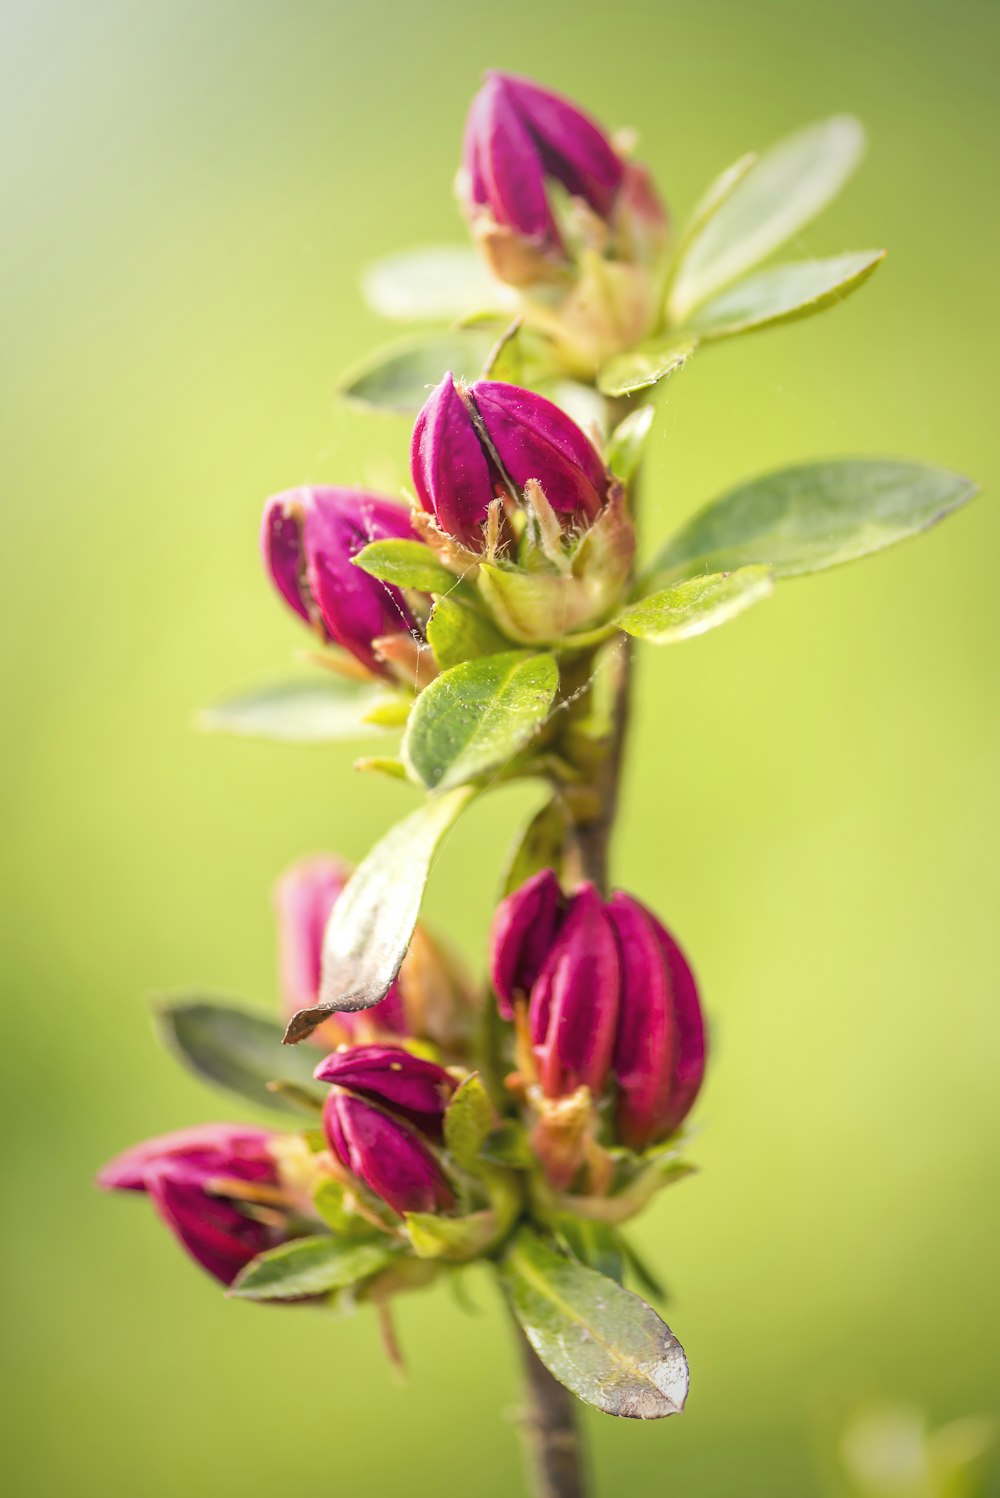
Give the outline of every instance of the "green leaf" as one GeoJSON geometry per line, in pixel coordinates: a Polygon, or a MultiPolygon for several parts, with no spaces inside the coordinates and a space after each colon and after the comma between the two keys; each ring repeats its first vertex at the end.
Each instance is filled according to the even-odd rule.
{"type": "Polygon", "coordinates": [[[874,459],[838,459],[784,469],[738,486],[703,509],[666,545],[651,569],[651,573],[716,571],[756,563],[769,565],[780,579],[821,570],[871,554],[930,527],[975,496],[978,487],[962,475],[918,463],[874,459]]]}
{"type": "Polygon", "coordinates": [[[450,371],[458,378],[474,381],[480,377],[495,340],[490,333],[479,330],[448,330],[403,340],[381,349],[346,375],[340,390],[342,396],[355,405],[405,414],[418,413],[433,387],[450,371]]]}
{"type": "Polygon", "coordinates": [[[321,677],[278,682],[256,687],[219,702],[201,712],[197,724],[204,730],[299,744],[323,743],[373,737],[369,715],[379,701],[379,693],[369,685],[330,675],[321,677]]]}
{"type": "Polygon", "coordinates": [[[556,1214],[553,1225],[564,1249],[581,1263],[621,1284],[623,1279],[625,1258],[617,1232],[610,1224],[577,1216],[570,1212],[556,1214]]]}
{"type": "Polygon", "coordinates": [[[437,599],[427,624],[427,639],[439,668],[445,670],[481,656],[502,652],[510,644],[488,618],[477,609],[453,596],[442,596],[437,599]]]}
{"type": "Polygon", "coordinates": [[[693,338],[674,337],[656,340],[611,360],[600,372],[597,386],[604,395],[613,398],[625,396],[655,385],[682,367],[697,347],[697,340],[693,338]]]}
{"type": "Polygon", "coordinates": [[[654,405],[647,404],[630,413],[616,428],[609,439],[605,455],[607,467],[624,483],[628,484],[638,467],[655,414],[654,405]]]}
{"type": "Polygon", "coordinates": [[[569,829],[569,815],[562,799],[552,797],[536,812],[519,834],[508,859],[502,886],[504,895],[510,894],[543,868],[552,868],[558,872],[562,868],[563,852],[569,829]]]}
{"type": "Polygon", "coordinates": [[[557,1252],[529,1228],[521,1228],[501,1262],[501,1278],[513,1310],[536,1354],[553,1375],[583,1401],[615,1416],[642,1419],[661,1418],[682,1411],[688,1391],[688,1367],[682,1347],[669,1328],[646,1303],[605,1276],[557,1252]]]}
{"type": "Polygon", "coordinates": [[[370,773],[379,774],[391,779],[404,781],[408,779],[403,762],[397,758],[382,756],[366,756],[358,759],[354,762],[354,769],[362,773],[370,773]]]}
{"type": "Polygon", "coordinates": [[[413,701],[413,694],[405,691],[376,697],[365,716],[365,722],[385,728],[400,727],[405,724],[413,701]]]}
{"type": "Polygon", "coordinates": [[[740,281],[702,307],[687,325],[703,339],[717,339],[810,316],[847,297],[870,277],[885,258],[884,249],[847,253],[827,259],[796,262],[777,266],[740,281]]]}
{"type": "Polygon", "coordinates": [[[400,753],[413,779],[433,790],[446,791],[502,768],[529,743],[547,717],[558,686],[558,669],[553,655],[510,651],[459,664],[439,676],[419,695],[409,719],[400,753]]]}
{"type": "Polygon", "coordinates": [[[443,837],[475,794],[473,788],[463,787],[426,802],[393,828],[377,843],[354,872],[334,906],[324,937],[323,972],[319,1004],[296,1013],[285,1031],[285,1044],[294,1044],[307,1037],[318,1024],[335,1012],[366,1010],[382,1000],[397,975],[412,936],[432,860],[443,837]]]}
{"type": "Polygon", "coordinates": [[[461,1168],[470,1169],[476,1165],[482,1146],[494,1127],[494,1114],[491,1102],[479,1076],[474,1073],[464,1080],[452,1097],[444,1116],[444,1146],[461,1168]]]}
{"type": "Polygon", "coordinates": [[[377,1228],[365,1219],[349,1209],[346,1203],[346,1189],[341,1182],[331,1177],[324,1177],[314,1189],[312,1199],[315,1210],[337,1238],[356,1242],[362,1240],[382,1243],[384,1241],[377,1228]]]}
{"type": "Polygon", "coordinates": [[[764,152],[708,214],[700,231],[692,236],[677,265],[668,306],[669,321],[675,325],[685,321],[696,307],[775,251],[811,221],[837,195],[861,159],[865,135],[858,121],[848,116],[837,116],[804,128],[764,152]]]}
{"type": "Polygon", "coordinates": [[[499,309],[511,301],[510,293],[490,276],[475,251],[467,246],[430,246],[403,251],[375,262],[362,277],[362,292],[370,307],[384,317],[402,321],[428,321],[462,318],[486,309],[499,309]]]}
{"type": "Polygon", "coordinates": [[[257,1301],[284,1301],[325,1294],[360,1283],[385,1268],[399,1252],[398,1246],[387,1241],[356,1243],[345,1243],[328,1235],[295,1239],[257,1256],[239,1274],[229,1292],[232,1296],[257,1301]]]}
{"type": "Polygon", "coordinates": [[[459,578],[441,563],[432,549],[421,542],[402,538],[374,541],[361,549],[352,559],[353,564],[373,577],[398,587],[440,594],[448,593],[459,584],[459,578]]]}
{"type": "Polygon", "coordinates": [[[412,1212],[404,1215],[414,1253],[420,1259],[442,1258],[453,1261],[462,1262],[478,1257],[495,1242],[501,1229],[497,1212],[491,1209],[484,1209],[463,1217],[442,1217],[435,1214],[412,1212]]]}
{"type": "Polygon", "coordinates": [[[719,572],[683,581],[646,597],[619,618],[618,624],[628,634],[655,644],[671,643],[696,636],[727,622],[753,604],[767,597],[773,590],[773,575],[767,566],[748,566],[732,572],[719,572]]]}
{"type": "Polygon", "coordinates": [[[299,1114],[323,1103],[327,1090],[312,1079],[316,1055],[291,1051],[282,1044],[283,1027],[268,1018],[220,1002],[186,994],[156,1003],[155,1022],[160,1037],[182,1062],[202,1078],[260,1107],[299,1114]],[[293,1094],[284,1095],[269,1090],[269,1082],[288,1082],[312,1101],[312,1105],[296,1105],[293,1094]]]}

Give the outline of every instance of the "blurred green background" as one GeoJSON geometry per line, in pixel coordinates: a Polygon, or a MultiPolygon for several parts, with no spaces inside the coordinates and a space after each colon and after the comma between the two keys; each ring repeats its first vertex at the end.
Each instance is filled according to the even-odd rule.
{"type": "MultiPolygon", "coordinates": [[[[339,374],[386,334],[356,290],[366,260],[410,243],[462,239],[450,190],[465,107],[485,66],[516,68],[580,98],[608,124],[632,123],[675,211],[684,212],[717,169],[820,114],[851,109],[871,127],[871,152],[861,176],[795,248],[809,254],[886,243],[892,256],[871,287],[824,318],[708,352],[672,382],[654,431],[647,542],[734,480],[805,456],[886,452],[957,466],[997,489],[996,69],[1000,12],[985,0],[758,0],[382,4],[324,0],[160,0],[160,4],[7,2],[2,41],[4,547],[2,551],[5,846],[3,1042],[5,1475],[9,1493],[215,1498],[297,1492],[518,1493],[513,1349],[485,1277],[475,1318],[437,1291],[400,1307],[411,1381],[395,1384],[367,1314],[346,1321],[227,1303],[135,1200],[100,1198],[90,1180],[103,1159],[135,1139],[228,1111],[156,1049],[147,1016],[148,991],[198,982],[271,1006],[276,992],[269,884],[287,861],[321,847],[356,858],[411,799],[406,788],[353,774],[350,751],[281,749],[192,733],[195,709],[232,686],[280,672],[303,638],[262,580],[255,537],[263,497],[309,479],[398,487],[404,479],[407,423],[337,409],[339,374]]],[[[647,1426],[587,1418],[602,1493],[799,1498],[822,1490],[816,1435],[838,1402],[874,1392],[914,1401],[936,1420],[997,1407],[998,1048],[998,517],[990,493],[937,532],[856,567],[790,585],[734,627],[676,649],[646,653],[616,876],[659,909],[694,955],[714,1024],[714,1065],[699,1111],[698,1178],[661,1197],[637,1233],[675,1292],[669,1316],[693,1362],[686,1416],[647,1426]]],[[[532,798],[522,788],[483,804],[453,836],[434,875],[427,913],[474,958],[481,954],[496,872],[517,814],[532,798]]]]}

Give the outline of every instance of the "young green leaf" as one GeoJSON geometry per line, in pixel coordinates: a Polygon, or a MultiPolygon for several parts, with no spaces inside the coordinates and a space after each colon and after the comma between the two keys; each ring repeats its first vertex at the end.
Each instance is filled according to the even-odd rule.
{"type": "Polygon", "coordinates": [[[311,744],[374,737],[370,714],[379,702],[379,692],[367,684],[329,675],[318,678],[279,682],[257,687],[223,700],[202,711],[198,720],[199,727],[206,731],[227,733],[288,743],[311,744]]]}
{"type": "Polygon", "coordinates": [[[487,1093],[478,1075],[474,1073],[464,1080],[450,1100],[444,1116],[444,1146],[464,1170],[475,1166],[483,1145],[494,1127],[494,1112],[487,1093]]]}
{"type": "Polygon", "coordinates": [[[500,769],[530,742],[546,718],[558,687],[558,668],[552,655],[510,651],[462,663],[438,676],[418,697],[405,730],[401,753],[412,778],[429,789],[443,792],[500,769]]]}
{"type": "Polygon", "coordinates": [[[271,1019],[213,1000],[189,994],[158,1001],[154,1013],[158,1035],[183,1063],[205,1080],[261,1107],[298,1114],[322,1105],[327,1090],[312,1079],[316,1056],[290,1050],[282,1044],[283,1028],[271,1019]],[[268,1083],[289,1082],[294,1089],[286,1095],[269,1090],[268,1083]],[[297,1091],[304,1098],[301,1106],[294,1101],[297,1091]]]}
{"type": "Polygon", "coordinates": [[[668,320],[673,326],[686,321],[695,308],[771,254],[812,220],[837,195],[861,159],[865,137],[859,122],[848,116],[838,116],[806,127],[764,152],[706,218],[700,231],[692,236],[676,267],[668,304],[668,320]]]}
{"type": "Polygon", "coordinates": [[[430,321],[461,318],[488,309],[501,309],[512,302],[511,293],[490,276],[475,251],[467,246],[429,246],[409,250],[381,259],[368,268],[362,280],[363,295],[371,308],[386,318],[403,321],[430,321]]]}
{"type": "Polygon", "coordinates": [[[503,895],[510,894],[543,868],[553,868],[558,873],[562,866],[563,854],[570,823],[565,803],[554,796],[544,804],[519,833],[509,856],[503,879],[503,895]]]}
{"type": "Polygon", "coordinates": [[[229,1292],[234,1297],[257,1301],[286,1301],[321,1295],[358,1284],[384,1269],[399,1252],[399,1247],[388,1240],[356,1243],[344,1242],[329,1236],[322,1235],[295,1239],[257,1256],[238,1275],[229,1292]]]}
{"type": "Polygon", "coordinates": [[[427,639],[439,668],[443,671],[471,659],[504,651],[509,644],[488,618],[477,609],[452,595],[438,597],[427,624],[427,639]]]}
{"type": "Polygon", "coordinates": [[[721,572],[693,578],[670,586],[643,599],[625,612],[617,622],[626,633],[654,644],[667,644],[694,637],[725,623],[773,591],[773,575],[767,566],[748,566],[732,572],[721,572]]]}
{"type": "Polygon", "coordinates": [[[496,1210],[487,1208],[462,1217],[444,1217],[434,1214],[413,1212],[404,1215],[414,1253],[420,1260],[441,1258],[456,1262],[468,1261],[481,1255],[497,1238],[502,1226],[496,1210]]]}
{"type": "Polygon", "coordinates": [[[616,357],[603,367],[598,378],[598,387],[605,396],[616,398],[629,395],[655,385],[682,367],[697,347],[696,338],[676,336],[653,341],[630,352],[616,357]]]}
{"type": "Polygon", "coordinates": [[[607,466],[623,483],[628,484],[638,467],[655,414],[654,405],[647,404],[630,413],[616,428],[608,441],[605,456],[607,466]]]}
{"type": "Polygon", "coordinates": [[[624,1418],[655,1419],[681,1412],[687,1396],[689,1376],[684,1351],[670,1329],[646,1303],[609,1278],[552,1249],[533,1229],[521,1228],[501,1261],[500,1276],[514,1313],[535,1352],[551,1373],[580,1399],[607,1413],[624,1418]]]}
{"type": "Polygon", "coordinates": [[[740,281],[701,307],[688,325],[703,339],[718,339],[810,316],[846,298],[869,278],[886,257],[884,249],[849,253],[827,259],[797,262],[776,266],[740,281]]]}
{"type": "Polygon", "coordinates": [[[402,538],[394,538],[371,542],[356,553],[352,560],[353,564],[373,577],[398,587],[439,594],[448,593],[458,585],[459,578],[441,563],[432,549],[421,542],[402,538]]]}
{"type": "Polygon", "coordinates": [[[406,414],[418,412],[434,386],[438,384],[446,371],[451,370],[456,377],[472,381],[479,378],[494,343],[493,334],[480,330],[451,330],[431,333],[398,342],[379,350],[345,376],[339,393],[354,405],[406,414]]]}
{"type": "Polygon", "coordinates": [[[324,1019],[339,1011],[353,1012],[372,1007],[384,998],[401,966],[415,926],[432,859],[444,836],[476,792],[471,788],[463,787],[428,801],[385,834],[356,869],[333,908],[324,938],[320,1003],[295,1014],[285,1031],[285,1044],[295,1044],[308,1036],[324,1019]]]}
{"type": "Polygon", "coordinates": [[[770,566],[779,578],[812,572],[860,558],[923,531],[970,500],[978,492],[975,484],[958,474],[918,463],[875,459],[841,459],[798,466],[772,473],[735,488],[703,509],[663,548],[650,573],[719,571],[756,563],[770,566]]]}

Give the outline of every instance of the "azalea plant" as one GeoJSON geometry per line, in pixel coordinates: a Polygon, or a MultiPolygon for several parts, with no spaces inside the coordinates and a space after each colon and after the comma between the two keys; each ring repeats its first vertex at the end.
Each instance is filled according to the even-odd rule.
{"type": "Polygon", "coordinates": [[[225,700],[205,714],[207,727],[292,741],[339,741],[382,732],[390,745],[357,769],[406,781],[420,800],[353,871],[331,856],[311,856],[282,875],[275,892],[285,1011],[282,1022],[190,993],[163,1002],[157,1018],[170,1047],[203,1078],[286,1117],[284,1130],[215,1122],[134,1146],[101,1172],[104,1187],[145,1193],[186,1251],[238,1300],[374,1309],[392,1353],[394,1299],[483,1262],[495,1272],[524,1356],[526,1414],[537,1492],[567,1498],[585,1492],[577,1401],[614,1416],[656,1419],[682,1410],[690,1382],[686,1353],[661,1316],[658,1276],[629,1243],[627,1223],[692,1169],[687,1126],[706,1070],[706,1023],[690,957],[654,911],[609,881],[609,850],[626,747],[634,649],[680,644],[766,599],[781,580],[858,558],[926,528],[971,498],[973,484],[954,473],[903,460],[833,459],[753,477],[711,503],[637,566],[635,538],[644,445],[655,417],[656,390],[697,354],[733,337],[815,314],[854,293],[883,262],[881,248],[761,266],[834,198],[861,157],[863,132],[852,118],[830,118],[726,169],[677,232],[629,135],[610,136],[573,103],[526,79],[490,73],[471,105],[456,190],[476,248],[419,250],[378,262],[365,280],[369,299],[385,314],[431,326],[379,353],[344,381],[348,401],[413,414],[412,493],[404,499],[333,486],[287,489],[265,505],[261,550],[274,589],[312,638],[312,674],[225,700]],[[545,796],[502,870],[484,977],[471,976],[418,919],[423,892],[439,843],[470,803],[515,778],[537,781],[545,796]]]}

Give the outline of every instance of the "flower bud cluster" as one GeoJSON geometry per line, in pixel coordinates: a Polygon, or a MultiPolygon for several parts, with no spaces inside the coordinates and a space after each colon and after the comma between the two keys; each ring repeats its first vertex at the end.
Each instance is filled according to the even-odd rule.
{"type": "Polygon", "coordinates": [[[614,1139],[638,1151],[672,1134],[686,1117],[700,1088],[705,1064],[705,1030],[696,982],[681,949],[655,916],[636,899],[620,891],[604,901],[589,882],[565,897],[554,873],[546,868],[505,899],[496,913],[491,940],[492,980],[502,1015],[513,1020],[520,1009],[530,1045],[531,1080],[546,1099],[561,1099],[585,1087],[595,1101],[610,1093],[614,1139]]]}

